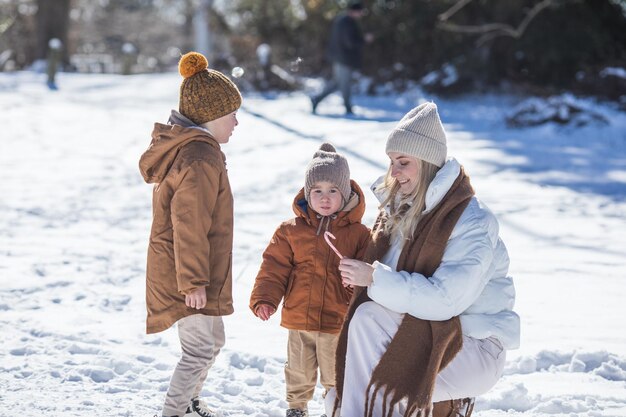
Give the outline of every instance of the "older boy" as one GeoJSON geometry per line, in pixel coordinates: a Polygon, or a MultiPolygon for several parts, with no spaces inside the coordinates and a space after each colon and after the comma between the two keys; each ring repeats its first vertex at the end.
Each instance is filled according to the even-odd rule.
{"type": "Polygon", "coordinates": [[[208,372],[225,341],[223,321],[221,316],[233,313],[231,259],[233,232],[233,200],[221,145],[227,143],[237,123],[236,112],[241,105],[242,99],[237,87],[220,72],[209,69],[205,56],[192,52],[180,57],[179,70],[184,79],[180,88],[179,111],[172,111],[168,124],[155,123],[150,146],[140,158],[140,170],[146,182],[154,184],[153,199],[153,220],[148,251],[146,285],[147,321],[147,333],[156,333],[167,329],[177,322],[182,355],[171,379],[162,413],[164,417],[181,417],[187,414],[204,417],[216,416],[198,397],[208,372]]]}

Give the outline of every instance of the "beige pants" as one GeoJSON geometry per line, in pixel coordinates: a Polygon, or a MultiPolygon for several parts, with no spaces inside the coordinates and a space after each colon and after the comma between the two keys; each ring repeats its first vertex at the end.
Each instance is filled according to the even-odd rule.
{"type": "Polygon", "coordinates": [[[216,317],[197,314],[183,318],[177,322],[182,354],[170,382],[163,409],[163,416],[184,416],[187,408],[190,404],[191,399],[199,395],[208,373],[225,341],[224,325],[221,317],[216,317]]]}
{"type": "Polygon", "coordinates": [[[307,331],[289,330],[287,360],[285,368],[285,375],[287,395],[286,399],[290,408],[296,408],[306,410],[308,402],[312,399],[317,380],[317,372],[318,366],[320,371],[320,383],[325,389],[325,393],[335,385],[335,352],[337,344],[338,334],[331,334],[313,331],[307,331]]]}

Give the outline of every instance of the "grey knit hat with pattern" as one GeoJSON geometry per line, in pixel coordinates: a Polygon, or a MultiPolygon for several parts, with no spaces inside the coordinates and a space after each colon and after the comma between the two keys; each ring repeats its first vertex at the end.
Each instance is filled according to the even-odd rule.
{"type": "Polygon", "coordinates": [[[445,162],[447,154],[446,135],[435,104],[431,102],[427,102],[416,107],[407,113],[389,135],[386,145],[386,153],[393,152],[397,152],[410,155],[433,164],[439,167],[443,166],[445,162]]]}
{"type": "Polygon", "coordinates": [[[333,145],[329,143],[323,143],[320,147],[318,151],[316,151],[307,167],[305,177],[305,198],[308,202],[311,189],[317,182],[325,181],[336,185],[342,195],[344,203],[348,202],[351,194],[350,176],[350,172],[347,160],[343,155],[337,153],[333,145]]]}

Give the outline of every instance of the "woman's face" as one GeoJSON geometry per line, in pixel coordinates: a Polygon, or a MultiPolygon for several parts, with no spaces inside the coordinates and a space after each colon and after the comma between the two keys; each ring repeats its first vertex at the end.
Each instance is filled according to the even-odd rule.
{"type": "Polygon", "coordinates": [[[238,121],[236,117],[236,112],[233,112],[217,119],[212,121],[207,122],[205,125],[213,135],[215,140],[220,144],[224,144],[228,142],[231,135],[232,135],[234,128],[238,125],[238,121]]]}
{"type": "Polygon", "coordinates": [[[389,152],[388,154],[391,164],[390,168],[391,170],[391,176],[400,184],[400,192],[406,196],[416,189],[420,169],[420,165],[417,158],[404,154],[396,152],[389,152]]]}

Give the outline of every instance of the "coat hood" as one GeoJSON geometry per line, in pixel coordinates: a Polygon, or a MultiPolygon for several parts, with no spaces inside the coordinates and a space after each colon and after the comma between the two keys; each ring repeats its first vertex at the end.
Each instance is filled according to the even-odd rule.
{"type": "Polygon", "coordinates": [[[194,141],[200,141],[205,142],[221,151],[220,146],[207,130],[200,127],[186,127],[176,124],[167,124],[155,123],[152,135],[152,139],[149,147],[142,155],[139,162],[140,171],[144,179],[148,183],[160,183],[168,172],[180,149],[188,143],[194,141]]]}
{"type": "MultiPolygon", "coordinates": [[[[337,219],[340,225],[354,223],[360,223],[365,211],[365,198],[363,192],[358,184],[354,180],[350,180],[351,189],[352,191],[351,198],[337,215],[337,219]]],[[[304,196],[304,187],[298,193],[294,199],[292,207],[295,214],[313,225],[317,224],[319,220],[312,209],[310,210],[307,202],[304,196]]]]}

